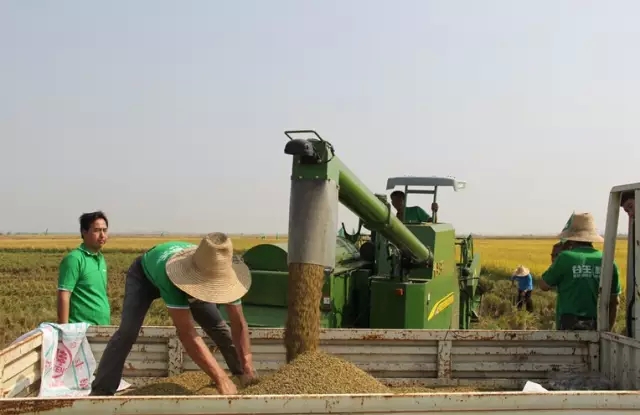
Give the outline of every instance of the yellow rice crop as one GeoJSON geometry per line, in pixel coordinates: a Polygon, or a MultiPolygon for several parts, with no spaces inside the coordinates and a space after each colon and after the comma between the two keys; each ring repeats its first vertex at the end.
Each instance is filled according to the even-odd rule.
{"type": "MultiPolygon", "coordinates": [[[[550,265],[551,246],[557,241],[553,239],[497,239],[478,239],[474,241],[474,247],[482,256],[481,260],[483,267],[487,270],[502,273],[510,273],[521,263],[530,269],[534,277],[540,276],[550,265]]],[[[627,264],[627,245],[626,240],[619,239],[616,244],[616,251],[615,260],[619,268],[622,286],[624,287],[627,264]]],[[[596,248],[603,249],[602,244],[595,244],[596,248]]]]}
{"type": "MultiPolygon", "coordinates": [[[[72,235],[52,236],[0,236],[0,249],[24,249],[26,250],[71,249],[77,246],[80,242],[79,236],[72,235]]],[[[196,244],[200,243],[201,237],[190,235],[152,236],[134,236],[110,236],[104,250],[111,251],[117,251],[122,250],[126,251],[146,249],[160,243],[172,240],[186,241],[196,244]]],[[[261,235],[230,235],[233,241],[235,250],[244,250],[261,243],[275,243],[286,242],[286,237],[273,235],[259,236],[261,235]]]]}

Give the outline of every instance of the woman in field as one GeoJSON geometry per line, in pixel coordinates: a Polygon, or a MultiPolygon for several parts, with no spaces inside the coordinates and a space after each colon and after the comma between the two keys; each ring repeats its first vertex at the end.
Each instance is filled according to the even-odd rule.
{"type": "Polygon", "coordinates": [[[532,276],[531,275],[530,270],[522,265],[521,265],[516,268],[510,280],[514,282],[517,281],[518,283],[518,295],[517,308],[520,309],[522,308],[523,304],[526,304],[526,310],[529,312],[533,312],[533,303],[531,297],[533,286],[532,276]]]}

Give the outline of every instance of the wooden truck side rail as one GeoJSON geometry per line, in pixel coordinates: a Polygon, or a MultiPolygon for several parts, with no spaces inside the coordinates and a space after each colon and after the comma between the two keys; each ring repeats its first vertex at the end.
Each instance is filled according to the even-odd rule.
{"type": "MultiPolygon", "coordinates": [[[[0,369],[3,398],[0,402],[0,412],[25,415],[62,413],[67,414],[208,414],[219,413],[236,414],[341,413],[427,413],[452,411],[469,415],[501,411],[516,414],[538,409],[568,413],[581,409],[581,413],[628,413],[632,410],[640,411],[640,393],[634,390],[640,386],[640,342],[610,333],[545,331],[409,330],[366,330],[328,329],[321,332],[322,349],[350,361],[389,384],[455,385],[476,385],[521,388],[526,380],[542,382],[557,371],[573,371],[577,376],[601,371],[616,380],[617,387],[635,391],[546,392],[542,393],[502,392],[390,395],[317,395],[208,397],[135,397],[127,396],[103,398],[34,398],[39,388],[41,335],[34,335],[0,352],[0,369]]],[[[172,327],[145,326],[125,365],[125,379],[135,385],[144,384],[150,379],[197,369],[183,350],[172,327]]],[[[265,375],[284,364],[283,329],[251,329],[254,360],[259,373],[265,375]]],[[[99,360],[106,343],[116,328],[111,326],[90,327],[88,336],[95,358],[99,360]]],[[[227,368],[218,352],[215,357],[227,368]]]]}
{"type": "MultiPolygon", "coordinates": [[[[520,388],[526,380],[540,381],[547,379],[549,374],[559,371],[587,372],[599,370],[598,334],[593,332],[436,330],[369,330],[329,329],[321,332],[321,347],[329,353],[350,361],[387,384],[407,384],[416,383],[429,386],[477,385],[491,387],[520,388]]],[[[199,370],[184,351],[173,327],[142,327],[138,338],[125,364],[124,377],[134,385],[146,384],[150,379],[175,375],[187,370],[199,370]]],[[[41,338],[36,334],[0,353],[0,367],[4,366],[2,389],[4,397],[31,395],[38,384],[41,338]]],[[[283,329],[251,329],[253,361],[260,375],[266,375],[285,364],[285,350],[283,344],[283,329]]],[[[116,329],[113,325],[89,328],[88,338],[96,360],[100,359],[107,342],[116,329]]],[[[215,356],[225,369],[226,364],[217,350],[215,356]]],[[[207,337],[203,336],[209,345],[214,347],[207,337]]]]}

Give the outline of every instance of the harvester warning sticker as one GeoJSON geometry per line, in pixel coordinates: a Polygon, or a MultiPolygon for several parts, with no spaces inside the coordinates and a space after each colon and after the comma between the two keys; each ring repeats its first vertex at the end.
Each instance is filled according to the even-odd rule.
{"type": "Polygon", "coordinates": [[[428,316],[427,321],[431,320],[432,318],[436,316],[454,303],[455,298],[454,297],[454,292],[451,292],[434,304],[428,316]]]}
{"type": "Polygon", "coordinates": [[[434,277],[438,276],[442,273],[444,266],[444,261],[442,260],[435,264],[433,268],[434,276],[434,277]]]}

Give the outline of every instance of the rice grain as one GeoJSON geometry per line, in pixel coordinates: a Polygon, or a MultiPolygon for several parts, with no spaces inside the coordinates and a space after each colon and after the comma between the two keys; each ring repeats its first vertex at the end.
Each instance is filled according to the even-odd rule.
{"type": "Polygon", "coordinates": [[[286,351],[287,364],[301,354],[317,350],[319,346],[320,318],[320,305],[322,294],[322,288],[324,284],[324,266],[313,264],[291,263],[289,267],[288,294],[288,311],[284,334],[284,340],[286,351]]]}
{"type": "Polygon", "coordinates": [[[261,379],[259,383],[248,387],[241,392],[242,395],[324,394],[390,393],[389,388],[370,375],[351,363],[320,351],[314,351],[301,354],[289,364],[283,366],[276,372],[261,379]]]}

